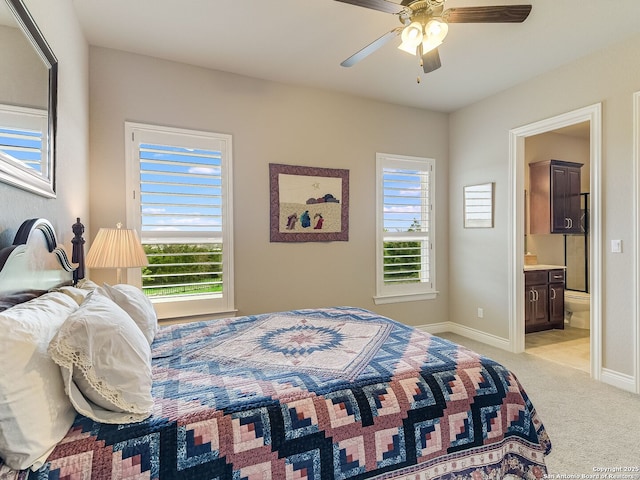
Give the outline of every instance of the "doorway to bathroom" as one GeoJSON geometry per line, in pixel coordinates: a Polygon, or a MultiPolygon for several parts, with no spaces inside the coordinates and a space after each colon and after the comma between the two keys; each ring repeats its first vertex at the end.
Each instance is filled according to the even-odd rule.
{"type": "MultiPolygon", "coordinates": [[[[597,104],[510,131],[510,190],[513,205],[510,217],[512,236],[509,246],[511,261],[509,294],[510,298],[510,333],[511,347],[514,352],[526,352],[589,372],[597,380],[601,369],[600,260],[600,214],[601,105],[597,104]],[[580,174],[580,227],[569,229],[571,233],[543,232],[538,228],[530,229],[531,212],[530,191],[529,164],[552,160],[560,160],[578,167],[580,174]],[[559,326],[525,334],[525,312],[530,300],[524,293],[529,293],[530,286],[525,287],[525,273],[530,269],[563,273],[565,315],[559,326]]],[[[557,290],[549,285],[549,297],[557,295],[557,290]]]]}
{"type": "MultiPolygon", "coordinates": [[[[585,121],[525,138],[524,162],[525,222],[524,242],[525,262],[525,290],[527,307],[531,308],[531,288],[527,279],[544,272],[553,272],[560,280],[543,287],[548,293],[548,304],[545,312],[547,322],[538,319],[533,332],[530,324],[525,324],[525,352],[537,356],[585,371],[590,372],[589,218],[590,206],[590,123],[585,121]],[[568,206],[560,212],[563,222],[558,222],[550,212],[561,198],[568,206]],[[574,186],[569,184],[571,174],[575,177],[574,186]]],[[[539,309],[543,309],[544,303],[539,297],[536,302],[539,309]]],[[[534,286],[534,292],[542,287],[534,286]]],[[[525,323],[533,320],[525,318],[525,323]]]]}

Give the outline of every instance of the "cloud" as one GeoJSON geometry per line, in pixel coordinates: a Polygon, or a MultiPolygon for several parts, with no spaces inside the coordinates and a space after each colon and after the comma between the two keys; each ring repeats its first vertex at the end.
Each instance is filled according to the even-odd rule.
{"type": "Polygon", "coordinates": [[[220,173],[220,168],[218,167],[192,167],[187,171],[190,173],[196,174],[213,175],[219,175],[220,173]]]}
{"type": "Polygon", "coordinates": [[[145,207],[141,210],[143,214],[161,214],[166,213],[166,209],[162,208],[145,207]]]}
{"type": "MultiPolygon", "coordinates": [[[[197,217],[191,217],[173,216],[164,220],[161,225],[157,225],[149,224],[148,227],[157,230],[174,230],[178,231],[183,230],[188,230],[192,227],[218,227],[221,225],[221,221],[217,219],[197,217]]],[[[149,219],[149,221],[154,221],[154,219],[149,219]]]]}
{"type": "Polygon", "coordinates": [[[385,213],[404,213],[408,214],[417,213],[421,213],[422,210],[420,206],[416,206],[406,205],[408,206],[396,207],[385,207],[384,210],[385,213]]]}

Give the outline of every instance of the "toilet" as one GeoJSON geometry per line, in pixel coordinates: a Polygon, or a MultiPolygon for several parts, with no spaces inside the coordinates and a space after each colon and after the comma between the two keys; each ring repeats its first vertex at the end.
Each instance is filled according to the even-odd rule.
{"type": "Polygon", "coordinates": [[[564,294],[565,306],[564,304],[565,314],[565,323],[572,327],[586,329],[590,329],[590,294],[585,292],[569,290],[565,290],[564,294]]]}

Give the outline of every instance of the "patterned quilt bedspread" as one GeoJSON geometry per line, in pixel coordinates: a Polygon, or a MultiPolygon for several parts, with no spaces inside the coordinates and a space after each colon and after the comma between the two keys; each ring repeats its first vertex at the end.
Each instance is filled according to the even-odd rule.
{"type": "Polygon", "coordinates": [[[21,472],[20,478],[47,479],[80,478],[223,479],[320,479],[407,478],[412,479],[501,478],[510,473],[519,478],[539,478],[546,472],[544,457],[552,447],[535,410],[515,376],[501,365],[463,347],[360,308],[309,309],[162,327],[153,343],[154,411],[148,420],[130,425],[101,425],[81,416],[39,472],[21,472]]]}

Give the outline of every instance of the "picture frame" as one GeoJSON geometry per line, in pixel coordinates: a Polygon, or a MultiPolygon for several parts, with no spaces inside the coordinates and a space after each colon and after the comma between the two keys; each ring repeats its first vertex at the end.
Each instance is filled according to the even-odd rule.
{"type": "Polygon", "coordinates": [[[269,164],[270,192],[270,242],[305,242],[348,241],[349,223],[349,170],[278,164],[269,164]]]}
{"type": "Polygon", "coordinates": [[[494,228],[494,182],[483,183],[483,184],[470,185],[463,187],[463,208],[464,228],[494,228]]]}

